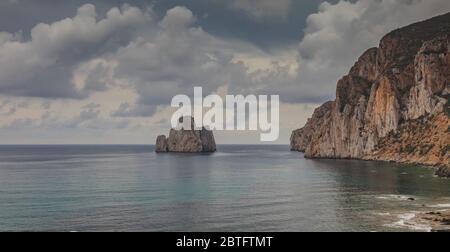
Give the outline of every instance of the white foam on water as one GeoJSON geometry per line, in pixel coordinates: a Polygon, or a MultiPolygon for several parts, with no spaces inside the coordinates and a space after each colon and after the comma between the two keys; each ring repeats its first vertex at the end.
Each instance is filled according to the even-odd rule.
{"type": "Polygon", "coordinates": [[[389,194],[387,195],[383,195],[375,197],[378,199],[387,200],[407,200],[411,198],[416,198],[411,196],[405,195],[401,195],[389,194]]]}
{"type": "Polygon", "coordinates": [[[400,214],[398,216],[399,220],[393,223],[384,225],[387,227],[396,228],[405,228],[417,231],[420,231],[431,232],[432,228],[431,226],[417,223],[414,219],[417,215],[418,212],[408,212],[410,213],[406,213],[400,214]]]}
{"type": "Polygon", "coordinates": [[[427,207],[434,208],[450,208],[450,204],[448,203],[446,204],[440,204],[430,205],[427,207]]]}

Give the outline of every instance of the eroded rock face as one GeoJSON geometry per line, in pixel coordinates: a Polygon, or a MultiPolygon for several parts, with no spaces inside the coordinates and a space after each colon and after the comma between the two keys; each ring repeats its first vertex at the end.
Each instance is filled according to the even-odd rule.
{"type": "Polygon", "coordinates": [[[349,73],[338,82],[335,101],[329,102],[317,109],[304,128],[294,131],[291,138],[291,149],[304,152],[306,157],[315,158],[350,158],[384,160],[448,166],[449,125],[450,61],[450,13],[391,32],[382,39],[378,48],[371,48],[360,57],[349,73]]]}
{"type": "MultiPolygon", "coordinates": [[[[183,128],[179,130],[171,129],[168,138],[164,136],[159,136],[157,139],[156,148],[156,152],[168,152],[191,153],[212,152],[216,152],[216,145],[214,137],[212,131],[207,130],[204,128],[201,130],[195,130],[195,124],[192,117],[191,120],[191,129],[186,130],[183,128]]],[[[182,119],[180,119],[180,123],[182,123],[182,119]]]]}
{"type": "Polygon", "coordinates": [[[166,136],[162,135],[157,137],[155,149],[156,152],[161,153],[168,152],[168,147],[167,140],[166,136]]]}
{"type": "Polygon", "coordinates": [[[321,125],[317,125],[324,122],[323,118],[328,117],[331,110],[331,106],[333,105],[333,102],[329,102],[316,109],[311,119],[309,119],[305,127],[297,130],[292,133],[291,138],[291,150],[305,152],[309,144],[314,133],[315,128],[321,125]]]}
{"type": "Polygon", "coordinates": [[[447,102],[446,96],[448,96],[450,77],[450,48],[449,35],[438,37],[430,41],[425,42],[415,58],[415,84],[411,89],[409,93],[409,100],[407,104],[407,110],[406,119],[414,119],[431,114],[436,114],[443,110],[443,108],[447,102]]]}

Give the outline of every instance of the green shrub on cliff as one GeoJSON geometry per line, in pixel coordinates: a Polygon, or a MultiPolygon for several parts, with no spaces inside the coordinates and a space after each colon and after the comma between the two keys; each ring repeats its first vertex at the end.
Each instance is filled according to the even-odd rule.
{"type": "Polygon", "coordinates": [[[400,149],[400,153],[404,153],[411,154],[415,152],[416,149],[417,148],[411,145],[406,145],[408,146],[402,147],[400,149]]]}
{"type": "Polygon", "coordinates": [[[441,156],[445,156],[450,150],[450,145],[446,145],[441,151],[441,156]]]}

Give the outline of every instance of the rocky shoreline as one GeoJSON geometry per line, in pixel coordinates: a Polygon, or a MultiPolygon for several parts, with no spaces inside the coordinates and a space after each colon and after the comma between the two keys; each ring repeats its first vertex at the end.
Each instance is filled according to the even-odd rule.
{"type": "Polygon", "coordinates": [[[419,213],[411,220],[419,224],[428,225],[431,227],[431,232],[450,232],[450,210],[445,210],[443,211],[434,211],[423,213],[419,213]]]}
{"type": "Polygon", "coordinates": [[[414,211],[401,214],[398,215],[399,220],[398,220],[391,224],[387,224],[386,226],[396,228],[406,228],[410,230],[416,231],[437,232],[450,232],[450,210],[433,210],[429,211],[414,211]]]}
{"type": "Polygon", "coordinates": [[[442,167],[438,168],[437,172],[436,170],[436,175],[442,177],[446,177],[450,178],[450,167],[446,166],[448,167],[442,167]]]}

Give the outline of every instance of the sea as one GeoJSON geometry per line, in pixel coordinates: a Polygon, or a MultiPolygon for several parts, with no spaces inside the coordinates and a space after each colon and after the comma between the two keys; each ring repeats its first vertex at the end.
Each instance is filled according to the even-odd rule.
{"type": "Polygon", "coordinates": [[[35,146],[0,146],[0,231],[58,231],[67,232],[102,231],[172,231],[189,232],[193,231],[210,232],[216,231],[233,232],[292,232],[363,231],[375,232],[388,231],[431,231],[427,225],[410,223],[414,216],[420,212],[450,209],[450,180],[436,177],[433,169],[421,166],[351,160],[306,160],[302,153],[288,151],[290,147],[281,145],[220,145],[217,152],[212,154],[155,154],[154,146],[132,145],[63,145],[35,146]]]}

